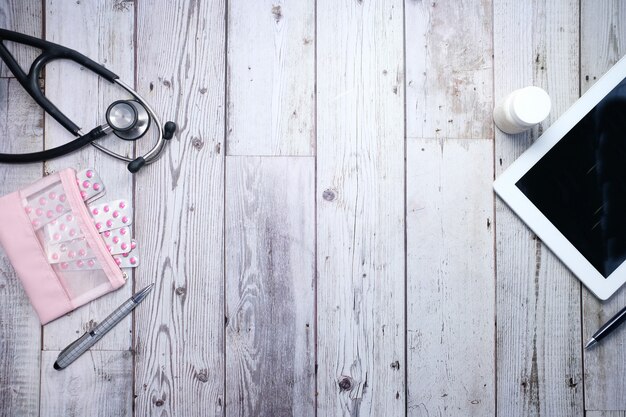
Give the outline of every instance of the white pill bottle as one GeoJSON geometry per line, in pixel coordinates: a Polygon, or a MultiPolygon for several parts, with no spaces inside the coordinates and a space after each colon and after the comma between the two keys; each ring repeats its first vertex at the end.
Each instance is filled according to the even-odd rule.
{"type": "Polygon", "coordinates": [[[551,107],[551,101],[549,96],[545,90],[535,86],[528,86],[514,91],[500,101],[494,109],[493,118],[496,125],[500,130],[506,133],[513,134],[521,133],[531,128],[546,119],[549,114],[551,107]]]}

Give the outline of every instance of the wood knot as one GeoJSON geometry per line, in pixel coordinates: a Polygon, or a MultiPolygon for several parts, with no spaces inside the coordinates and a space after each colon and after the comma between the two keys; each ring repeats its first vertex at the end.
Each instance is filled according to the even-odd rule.
{"type": "Polygon", "coordinates": [[[324,200],[329,201],[334,201],[336,198],[336,194],[333,190],[329,189],[327,189],[323,192],[322,196],[324,200]]]}
{"type": "Polygon", "coordinates": [[[339,387],[342,391],[350,391],[352,387],[352,380],[350,377],[346,376],[342,376],[339,381],[338,383],[339,387]]]}
{"type": "Polygon", "coordinates": [[[180,296],[185,295],[186,293],[186,288],[184,287],[179,287],[175,289],[175,293],[180,296]]]}
{"type": "Polygon", "coordinates": [[[200,138],[194,137],[192,140],[192,145],[195,149],[200,150],[203,148],[204,144],[204,143],[200,138]]]}
{"type": "Polygon", "coordinates": [[[208,375],[206,373],[202,372],[201,372],[197,374],[197,379],[201,382],[206,383],[208,380],[208,375]]]}
{"type": "Polygon", "coordinates": [[[158,407],[160,407],[164,405],[164,401],[162,399],[158,399],[153,403],[158,407]]]}
{"type": "Polygon", "coordinates": [[[397,361],[392,362],[390,366],[391,366],[392,369],[399,370],[400,368],[400,366],[399,361],[395,360],[397,361]]]}

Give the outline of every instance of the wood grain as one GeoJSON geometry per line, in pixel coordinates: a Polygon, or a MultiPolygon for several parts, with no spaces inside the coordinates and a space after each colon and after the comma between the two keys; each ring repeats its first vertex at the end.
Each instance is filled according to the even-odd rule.
{"type": "MultiPolygon", "coordinates": [[[[626,53],[626,5],[621,1],[581,1],[581,88],[583,93],[590,87],[616,62],[626,53]]],[[[624,328],[593,349],[585,352],[584,358],[585,374],[585,405],[588,410],[626,410],[626,399],[624,395],[626,384],[624,377],[626,373],[626,357],[624,328]]],[[[603,324],[626,304],[626,291],[623,287],[607,302],[599,302],[592,294],[585,290],[583,294],[583,336],[586,340],[603,324]]]]}
{"type": "MultiPolygon", "coordinates": [[[[134,77],[134,9],[130,3],[114,2],[63,2],[49,1],[46,5],[46,35],[48,40],[76,50],[97,62],[101,63],[131,84],[134,77]]],[[[46,67],[46,96],[87,132],[105,121],[105,111],[111,102],[128,97],[126,92],[71,61],[56,61],[46,67]]],[[[130,282],[118,290],[89,303],[66,316],[44,327],[43,350],[61,350],[84,332],[91,329],[131,296],[133,274],[129,272],[130,282]]],[[[121,199],[132,201],[132,175],[127,171],[125,163],[110,157],[92,147],[88,146],[67,156],[46,162],[45,166],[48,173],[71,167],[79,171],[86,168],[94,168],[99,173],[106,188],[106,193],[97,203],[121,199]]],[[[131,346],[131,317],[127,317],[96,345],[93,349],[128,350],[131,346]]],[[[45,126],[46,149],[59,146],[73,139],[72,135],[53,119],[46,115],[45,126]]],[[[123,155],[133,155],[133,143],[121,140],[112,134],[98,142],[123,155]]]]}
{"type": "Polygon", "coordinates": [[[417,139],[407,141],[407,277],[408,416],[444,415],[475,416],[495,415],[495,364],[494,360],[495,296],[493,240],[493,196],[490,187],[493,177],[491,166],[493,146],[491,140],[453,140],[417,139]]]}
{"type": "Polygon", "coordinates": [[[131,390],[133,374],[128,370],[132,368],[132,353],[128,351],[99,351],[93,350],[87,352],[68,367],[60,372],[52,368],[59,351],[42,351],[42,358],[41,417],[55,417],[59,416],[76,417],[82,416],[105,417],[129,417],[133,415],[131,390]]]}
{"type": "MultiPolygon", "coordinates": [[[[143,246],[139,254],[144,260],[135,277],[138,288],[156,281],[153,298],[138,309],[135,315],[135,349],[137,353],[135,371],[135,415],[184,416],[222,416],[224,412],[224,239],[223,235],[224,161],[222,146],[224,138],[225,32],[225,3],[218,0],[201,2],[182,0],[169,2],[166,9],[158,0],[137,3],[137,87],[163,119],[177,121],[179,129],[160,160],[143,168],[136,176],[136,236],[143,246]]],[[[137,146],[140,154],[150,147],[146,141],[137,146]]]]}
{"type": "Polygon", "coordinates": [[[226,185],[226,312],[228,323],[226,330],[226,415],[239,416],[315,416],[314,300],[315,276],[315,175],[313,158],[227,157],[226,185]]]}
{"type": "MultiPolygon", "coordinates": [[[[510,210],[501,200],[496,200],[497,346],[497,409],[499,414],[509,416],[562,415],[583,415],[582,363],[580,336],[580,284],[564,266],[510,210]]],[[[546,89],[551,96],[553,105],[551,115],[539,130],[553,122],[578,96],[578,23],[579,13],[577,1],[547,1],[519,2],[504,0],[494,0],[494,75],[495,99],[498,100],[514,89],[529,85],[537,85],[546,89]]],[[[538,128],[529,133],[512,136],[496,132],[495,162],[497,174],[501,172],[537,137],[538,128]]]]}
{"type": "MultiPolygon", "coordinates": [[[[0,416],[38,416],[39,410],[40,353],[41,339],[41,328],[37,315],[32,307],[12,266],[4,251],[0,249],[0,416]]],[[[0,136],[4,139],[0,145],[0,152],[7,153],[40,151],[43,146],[43,113],[14,78],[0,79],[0,136]]],[[[8,165],[0,164],[0,195],[4,195],[26,186],[41,177],[42,164],[35,164],[18,168],[8,165]]]]}
{"type": "Polygon", "coordinates": [[[354,1],[348,2],[318,1],[317,6],[317,84],[318,88],[317,141],[318,339],[318,415],[376,416],[405,414],[405,354],[404,291],[405,278],[404,257],[404,118],[403,5],[401,1],[354,1]]]}
{"type": "Polygon", "coordinates": [[[492,2],[488,0],[445,0],[441,1],[405,1],[406,51],[406,69],[407,73],[406,94],[406,133],[408,137],[427,138],[491,138],[494,134],[491,119],[493,87],[492,30],[492,2]]]}
{"type": "Polygon", "coordinates": [[[309,1],[260,0],[254,1],[235,0],[228,2],[228,30],[227,129],[227,155],[310,155],[314,154],[315,138],[314,122],[315,114],[315,2],[309,1]]]}
{"type": "MultiPolygon", "coordinates": [[[[33,0],[5,0],[0,3],[0,28],[6,29],[37,37],[41,37],[42,33],[42,2],[33,0]]],[[[22,68],[27,72],[32,62],[40,52],[38,49],[25,46],[10,42],[5,42],[6,46],[13,55],[22,68]]],[[[8,69],[2,60],[0,60],[0,78],[8,77],[12,79],[13,75],[8,69]]]]}
{"type": "Polygon", "coordinates": [[[586,411],[585,416],[588,417],[626,417],[626,411],[586,411]]]}

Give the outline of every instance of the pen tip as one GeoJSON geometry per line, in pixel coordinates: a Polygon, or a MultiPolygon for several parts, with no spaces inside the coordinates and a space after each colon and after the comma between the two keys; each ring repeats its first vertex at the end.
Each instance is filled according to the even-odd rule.
{"type": "Polygon", "coordinates": [[[56,361],[53,366],[55,370],[60,370],[62,369],[57,363],[56,361]]]}
{"type": "Polygon", "coordinates": [[[592,347],[596,344],[597,344],[597,340],[595,338],[591,338],[587,343],[585,346],[585,349],[588,349],[592,347]]]}

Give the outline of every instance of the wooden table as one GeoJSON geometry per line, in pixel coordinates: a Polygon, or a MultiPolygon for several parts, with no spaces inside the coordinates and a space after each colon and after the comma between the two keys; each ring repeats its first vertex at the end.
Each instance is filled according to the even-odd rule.
{"type": "MultiPolygon", "coordinates": [[[[626,329],[591,351],[583,351],[582,344],[598,326],[626,303],[625,290],[604,304],[595,299],[492,192],[491,182],[626,51],[626,6],[620,0],[434,0],[329,0],[307,1],[177,0],[37,1],[5,0],[0,6],[0,25],[69,46],[104,64],[142,92],[164,118],[177,120],[180,128],[161,160],[132,177],[122,164],[91,148],[42,164],[0,167],[2,195],[64,167],[94,167],[103,175],[110,199],[124,197],[134,199],[134,234],[140,246],[141,264],[125,287],[41,328],[6,256],[0,257],[0,404],[2,416],[340,416],[626,416],[626,329]],[[490,116],[495,102],[515,88],[538,84],[551,94],[554,109],[547,121],[529,133],[511,137],[495,130],[490,116]],[[67,370],[57,372],[51,367],[61,349],[108,314],[134,291],[156,281],[153,297],[67,370]]],[[[30,99],[3,66],[0,75],[0,151],[19,152],[57,146],[71,137],[30,99]]],[[[104,110],[120,91],[70,63],[51,63],[44,76],[45,94],[87,129],[102,122],[104,110]]],[[[149,138],[136,144],[107,139],[105,144],[128,155],[141,154],[151,147],[149,138]]],[[[27,67],[35,54],[21,49],[19,57],[27,67]]]]}

